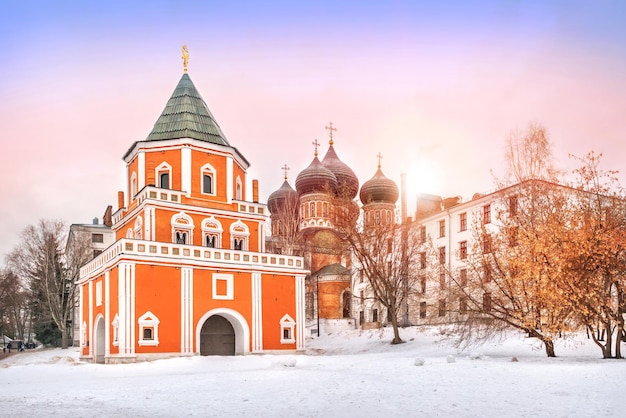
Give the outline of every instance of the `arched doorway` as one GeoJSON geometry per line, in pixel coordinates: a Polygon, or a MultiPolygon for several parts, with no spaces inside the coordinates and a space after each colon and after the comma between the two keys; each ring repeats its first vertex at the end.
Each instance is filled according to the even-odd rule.
{"type": "Polygon", "coordinates": [[[235,355],[235,331],[228,319],[220,315],[213,315],[206,320],[201,328],[200,337],[200,354],[204,356],[209,355],[235,355]]]}
{"type": "Polygon", "coordinates": [[[94,342],[93,340],[94,348],[94,359],[95,363],[105,363],[105,324],[103,316],[99,316],[96,320],[94,330],[94,342]]]}

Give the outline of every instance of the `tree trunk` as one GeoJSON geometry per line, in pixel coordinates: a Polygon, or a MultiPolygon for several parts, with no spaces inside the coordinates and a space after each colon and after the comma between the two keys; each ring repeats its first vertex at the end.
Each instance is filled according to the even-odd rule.
{"type": "Polygon", "coordinates": [[[66,327],[62,327],[61,329],[60,327],[61,335],[61,348],[63,349],[67,349],[68,347],[68,343],[67,339],[68,337],[67,332],[67,328],[66,327]]]}
{"type": "Polygon", "coordinates": [[[621,347],[623,332],[623,323],[620,321],[617,326],[617,333],[615,341],[615,358],[621,359],[622,358],[621,351],[621,347]]]}
{"type": "Polygon", "coordinates": [[[545,338],[541,340],[544,344],[547,357],[553,358],[556,357],[554,347],[554,343],[551,338],[545,338]]]}
{"type": "Polygon", "coordinates": [[[390,310],[391,314],[391,318],[392,326],[394,334],[394,337],[391,343],[392,345],[404,343],[399,334],[398,320],[396,310],[391,309],[393,310],[390,310]]]}

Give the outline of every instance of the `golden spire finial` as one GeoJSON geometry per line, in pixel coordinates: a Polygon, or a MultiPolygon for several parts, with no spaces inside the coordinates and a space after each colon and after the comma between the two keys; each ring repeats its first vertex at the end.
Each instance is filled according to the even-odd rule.
{"type": "Polygon", "coordinates": [[[320,144],[319,143],[317,139],[316,139],[311,143],[313,144],[315,149],[314,156],[317,157],[318,155],[318,148],[320,144]]]}
{"type": "Polygon", "coordinates": [[[290,169],[286,164],[282,167],[282,169],[284,172],[284,180],[287,180],[287,174],[290,169]]]}
{"type": "Polygon", "coordinates": [[[381,161],[383,157],[381,153],[380,152],[377,154],[378,162],[378,169],[382,168],[381,167],[381,161]]]}
{"type": "Polygon", "coordinates": [[[333,137],[333,131],[337,131],[337,128],[334,128],[333,125],[332,120],[329,124],[329,126],[326,126],[325,129],[329,130],[329,135],[330,139],[329,144],[332,146],[334,144],[333,137]]]}
{"type": "Polygon", "coordinates": [[[184,68],[184,73],[187,73],[188,69],[188,65],[189,57],[188,49],[186,44],[185,43],[182,47],[182,56],[184,68]]]}

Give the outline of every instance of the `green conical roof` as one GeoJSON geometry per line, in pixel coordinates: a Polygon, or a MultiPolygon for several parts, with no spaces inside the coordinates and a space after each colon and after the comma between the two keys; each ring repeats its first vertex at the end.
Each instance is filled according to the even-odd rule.
{"type": "Polygon", "coordinates": [[[186,138],[191,138],[216,144],[230,146],[219,126],[187,73],[184,73],[159,118],[156,122],[152,131],[147,137],[146,141],[186,138]]]}

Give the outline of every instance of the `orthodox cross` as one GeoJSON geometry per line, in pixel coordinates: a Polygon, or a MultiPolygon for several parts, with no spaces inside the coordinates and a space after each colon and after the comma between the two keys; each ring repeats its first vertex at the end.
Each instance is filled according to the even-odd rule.
{"type": "Polygon", "coordinates": [[[325,126],[325,129],[329,130],[329,132],[330,142],[329,140],[330,145],[333,145],[334,141],[333,140],[333,131],[337,131],[337,128],[335,128],[334,129],[332,121],[331,123],[330,121],[329,126],[325,126]]]}
{"type": "Polygon", "coordinates": [[[378,167],[380,170],[381,166],[381,161],[383,157],[381,153],[380,152],[377,154],[378,162],[378,167]]]}
{"type": "Polygon", "coordinates": [[[184,68],[184,73],[187,73],[189,57],[188,49],[186,44],[182,46],[182,56],[184,68]]]}
{"type": "Polygon", "coordinates": [[[284,172],[284,180],[287,180],[287,174],[290,169],[286,164],[282,167],[282,169],[284,172]]]}
{"type": "Polygon", "coordinates": [[[316,158],[318,155],[318,148],[320,144],[319,143],[317,139],[316,139],[311,143],[313,144],[315,149],[315,153],[314,154],[316,158]]]}

